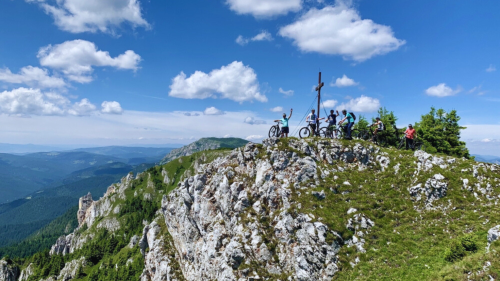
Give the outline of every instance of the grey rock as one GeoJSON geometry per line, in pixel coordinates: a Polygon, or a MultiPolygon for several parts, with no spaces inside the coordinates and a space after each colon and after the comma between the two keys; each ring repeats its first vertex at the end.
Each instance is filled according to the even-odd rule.
{"type": "Polygon", "coordinates": [[[78,272],[81,267],[85,267],[86,264],[85,257],[81,257],[80,259],[75,260],[66,263],[64,268],[61,270],[57,280],[66,281],[71,280],[77,277],[78,272]]]}
{"type": "Polygon", "coordinates": [[[487,247],[488,251],[491,244],[492,243],[496,241],[500,238],[500,225],[497,225],[489,230],[487,236],[488,245],[487,247]]]}
{"type": "Polygon", "coordinates": [[[19,275],[19,269],[17,266],[13,265],[9,265],[7,261],[3,260],[0,260],[0,281],[16,281],[19,275]]]}
{"type": "Polygon", "coordinates": [[[417,185],[409,188],[410,195],[415,198],[416,201],[420,201],[424,197],[424,202],[427,209],[432,209],[432,203],[437,200],[445,196],[448,189],[448,184],[444,181],[445,177],[440,174],[436,174],[428,180],[422,188],[422,184],[417,185]]]}
{"type": "Polygon", "coordinates": [[[77,214],[79,225],[80,225],[84,222],[87,209],[92,205],[93,201],[91,193],[89,192],[88,194],[84,196],[79,199],[79,209],[77,214]]]}
{"type": "Polygon", "coordinates": [[[31,263],[22,271],[18,281],[27,281],[34,273],[34,268],[35,268],[33,264],[31,263]]]}
{"type": "Polygon", "coordinates": [[[312,194],[313,195],[318,199],[320,200],[324,200],[326,197],[324,190],[320,191],[322,192],[313,191],[312,194]]]}

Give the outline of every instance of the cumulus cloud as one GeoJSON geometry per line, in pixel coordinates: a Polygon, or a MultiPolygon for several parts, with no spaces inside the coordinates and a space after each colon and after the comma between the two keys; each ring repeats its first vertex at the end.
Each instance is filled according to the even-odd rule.
{"type": "Polygon", "coordinates": [[[98,31],[109,33],[114,33],[116,29],[125,23],[129,24],[133,27],[142,27],[149,28],[149,23],[143,18],[139,0],[115,0],[111,1],[95,0],[57,0],[53,5],[45,0],[25,0],[29,2],[39,3],[45,12],[53,17],[56,25],[62,30],[73,33],[92,32],[94,33],[98,31]]]}
{"type": "Polygon", "coordinates": [[[329,108],[334,108],[338,103],[338,101],[334,100],[327,100],[323,102],[324,107],[329,108]]]}
{"type": "Polygon", "coordinates": [[[263,120],[260,120],[253,117],[247,117],[246,119],[245,117],[244,123],[246,123],[252,125],[258,125],[265,124],[267,123],[263,120]]]}
{"type": "Polygon", "coordinates": [[[443,97],[452,96],[457,94],[463,90],[459,87],[455,90],[454,90],[446,85],[445,83],[441,83],[436,86],[433,86],[427,89],[425,92],[428,96],[443,97]]]}
{"type": "Polygon", "coordinates": [[[249,141],[259,141],[263,139],[265,137],[261,135],[251,135],[245,138],[245,139],[249,141]]]}
{"type": "Polygon", "coordinates": [[[22,68],[18,74],[12,73],[9,68],[0,69],[0,81],[12,84],[23,84],[27,85],[31,87],[42,88],[63,88],[67,86],[65,80],[59,77],[50,76],[48,70],[35,67],[31,66],[27,66],[22,68]]]}
{"type": "Polygon", "coordinates": [[[344,74],[343,77],[339,78],[336,79],[334,83],[333,80],[330,84],[331,87],[346,87],[355,86],[359,84],[359,83],[348,77],[344,74]]]}
{"type": "Polygon", "coordinates": [[[283,112],[284,108],[283,110],[283,107],[279,106],[269,109],[273,112],[283,112]]]}
{"type": "Polygon", "coordinates": [[[67,41],[58,45],[50,45],[39,50],[38,57],[42,66],[49,67],[60,71],[65,74],[68,79],[80,83],[88,83],[92,81],[91,73],[93,72],[93,67],[112,67],[124,70],[138,70],[141,57],[133,51],[129,50],[113,59],[108,52],[98,50],[95,44],[91,42],[83,40],[75,40],[73,41],[67,41]]]}
{"type": "Polygon", "coordinates": [[[396,38],[390,26],[381,25],[376,23],[369,19],[362,19],[358,11],[339,1],[335,6],[327,6],[322,9],[312,8],[293,23],[279,29],[279,34],[283,37],[292,39],[294,44],[302,51],[307,52],[314,52],[332,55],[341,55],[345,59],[349,59],[361,62],[378,55],[382,55],[396,50],[407,42],[396,38]]]}
{"type": "Polygon", "coordinates": [[[199,71],[197,71],[189,77],[182,72],[172,80],[169,96],[178,98],[189,99],[195,99],[218,98],[229,99],[238,102],[252,101],[255,100],[262,102],[267,102],[267,97],[260,93],[260,87],[257,79],[257,75],[251,67],[245,65],[241,62],[235,61],[228,65],[211,71],[209,74],[199,71]]]}
{"type": "Polygon", "coordinates": [[[486,70],[486,72],[492,72],[496,71],[496,67],[492,65],[490,65],[486,70]]]}
{"type": "Polygon", "coordinates": [[[285,95],[288,96],[293,96],[294,92],[293,90],[289,90],[287,91],[283,90],[280,86],[279,91],[280,93],[285,95]]]}
{"type": "Polygon", "coordinates": [[[206,108],[204,112],[203,111],[204,115],[222,115],[226,114],[222,111],[214,107],[208,107],[210,108],[206,108]]]}
{"type": "Polygon", "coordinates": [[[302,0],[227,0],[226,3],[229,7],[232,10],[238,14],[249,14],[257,18],[268,18],[274,16],[280,15],[284,15],[290,12],[294,12],[298,11],[302,9],[302,0]]]}
{"type": "Polygon", "coordinates": [[[262,31],[262,32],[251,38],[246,38],[241,35],[238,36],[236,40],[236,43],[243,46],[249,43],[249,42],[262,41],[272,41],[273,39],[272,35],[268,32],[266,31],[262,31]]]}
{"type": "Polygon", "coordinates": [[[95,111],[96,107],[89,100],[84,99],[79,102],[72,104],[69,99],[59,94],[50,92],[46,94],[39,89],[19,88],[11,91],[5,91],[0,93],[0,113],[9,115],[22,116],[36,116],[67,115],[81,116],[90,114],[95,111]]]}
{"type": "Polygon", "coordinates": [[[344,103],[340,104],[337,108],[338,111],[345,109],[349,111],[359,112],[363,113],[374,112],[378,110],[381,106],[381,102],[377,99],[362,95],[361,97],[354,99],[352,99],[346,103],[344,103]]]}
{"type": "Polygon", "coordinates": [[[123,110],[120,104],[121,103],[119,103],[115,101],[104,101],[101,105],[101,112],[107,114],[122,114],[123,112],[123,110]]]}

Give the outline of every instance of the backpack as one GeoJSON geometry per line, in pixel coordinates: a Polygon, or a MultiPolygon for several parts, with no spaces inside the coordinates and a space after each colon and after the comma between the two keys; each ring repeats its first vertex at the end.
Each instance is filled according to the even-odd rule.
{"type": "Polygon", "coordinates": [[[356,117],[354,113],[353,112],[349,112],[349,114],[353,117],[354,121],[356,121],[356,117]]]}
{"type": "Polygon", "coordinates": [[[382,127],[383,131],[386,131],[386,127],[384,123],[382,121],[382,127]]]}

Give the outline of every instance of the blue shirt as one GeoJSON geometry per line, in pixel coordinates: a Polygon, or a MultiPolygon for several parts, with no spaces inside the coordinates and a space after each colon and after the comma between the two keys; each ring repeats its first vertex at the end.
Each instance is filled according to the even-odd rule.
{"type": "Polygon", "coordinates": [[[353,123],[354,121],[354,119],[350,113],[346,113],[348,114],[346,115],[348,123],[353,123]]]}
{"type": "Polygon", "coordinates": [[[290,119],[286,118],[282,118],[281,120],[282,124],[282,127],[288,127],[288,120],[290,119]]]}

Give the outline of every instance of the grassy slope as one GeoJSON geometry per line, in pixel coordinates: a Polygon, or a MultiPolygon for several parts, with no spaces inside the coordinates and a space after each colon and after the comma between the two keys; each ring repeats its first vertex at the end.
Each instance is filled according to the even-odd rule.
{"type": "MultiPolygon", "coordinates": [[[[321,185],[311,191],[326,191],[326,200],[320,201],[309,193],[299,196],[294,192],[295,200],[302,205],[302,210],[309,210],[332,229],[341,233],[345,239],[354,235],[346,228],[347,220],[353,215],[346,215],[349,208],[356,208],[376,223],[366,240],[366,254],[358,254],[354,248],[343,247],[339,255],[341,263],[341,270],[333,280],[467,280],[468,272],[476,272],[484,266],[486,259],[492,263],[490,274],[496,278],[500,272],[500,257],[496,252],[485,253],[487,230],[500,223],[500,207],[484,198],[477,201],[472,193],[462,190],[462,179],[468,178],[471,186],[478,182],[472,175],[472,170],[462,174],[461,169],[471,169],[476,162],[459,160],[459,164],[453,169],[442,169],[435,166],[430,172],[421,172],[415,179],[413,173],[417,167],[413,153],[391,149],[383,149],[391,158],[390,167],[383,172],[376,169],[368,169],[364,171],[353,171],[348,169],[331,175],[323,181],[321,185]],[[419,183],[425,184],[425,181],[436,173],[442,174],[449,181],[448,194],[434,205],[453,205],[448,211],[417,211],[407,189],[419,183]],[[479,246],[479,251],[456,263],[451,263],[444,260],[444,253],[454,239],[460,238],[467,234],[476,236],[479,246]],[[353,268],[350,264],[357,256],[362,261],[353,268]],[[396,175],[393,166],[401,163],[400,172],[396,175]],[[346,180],[352,185],[343,185],[346,180]]],[[[500,179],[500,173],[487,172],[489,179],[500,179]]],[[[500,188],[496,186],[494,194],[500,194],[500,188]]],[[[500,250],[500,245],[493,245],[492,249],[500,250]]],[[[482,280],[479,277],[471,280],[482,280]]]]}

